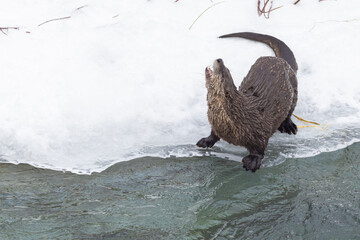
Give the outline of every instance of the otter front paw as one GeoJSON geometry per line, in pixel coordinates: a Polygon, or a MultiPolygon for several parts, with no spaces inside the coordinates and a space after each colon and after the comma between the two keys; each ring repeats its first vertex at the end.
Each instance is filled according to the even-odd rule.
{"type": "Polygon", "coordinates": [[[216,140],[210,136],[209,137],[203,138],[199,140],[196,144],[198,147],[206,148],[210,148],[218,141],[216,140]]]}
{"type": "Polygon", "coordinates": [[[247,169],[246,170],[246,171],[251,170],[253,172],[260,168],[263,157],[262,155],[252,154],[250,154],[242,159],[243,164],[243,168],[247,169]]]}

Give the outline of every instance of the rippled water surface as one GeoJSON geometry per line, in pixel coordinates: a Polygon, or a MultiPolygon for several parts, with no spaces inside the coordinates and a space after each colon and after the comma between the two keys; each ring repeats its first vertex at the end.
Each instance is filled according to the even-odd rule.
{"type": "Polygon", "coordinates": [[[26,164],[15,165],[7,163],[0,163],[0,239],[360,239],[360,143],[356,143],[337,152],[323,153],[315,157],[298,159],[288,159],[280,165],[262,168],[254,174],[243,170],[241,163],[212,157],[172,158],[168,159],[152,158],[144,158],[117,164],[100,173],[89,175],[79,175],[35,168],[26,164]]]}

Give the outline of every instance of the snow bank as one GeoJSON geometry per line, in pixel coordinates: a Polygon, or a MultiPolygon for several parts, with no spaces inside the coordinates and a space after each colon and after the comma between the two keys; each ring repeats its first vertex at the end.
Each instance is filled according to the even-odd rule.
{"type": "MultiPolygon", "coordinates": [[[[330,125],[326,131],[311,128],[301,129],[296,137],[277,134],[272,138],[267,152],[269,164],[277,163],[282,156],[289,157],[309,156],[342,147],[359,140],[360,98],[360,85],[357,68],[360,62],[360,31],[360,17],[357,10],[360,4],[357,0],[339,1],[300,1],[296,6],[285,0],[274,0],[274,7],[283,6],[272,12],[269,20],[257,15],[256,2],[230,0],[217,5],[205,12],[189,30],[192,23],[203,11],[214,3],[208,0],[152,1],[139,0],[127,1],[64,0],[55,2],[19,0],[3,3],[0,12],[0,27],[19,27],[19,30],[10,30],[0,35],[0,64],[1,68],[0,89],[0,159],[14,163],[25,162],[37,166],[80,173],[89,173],[102,170],[114,163],[142,156],[188,156],[206,154],[194,146],[198,139],[207,135],[210,130],[207,120],[206,91],[204,81],[204,68],[217,58],[223,58],[238,86],[257,57],[265,55],[273,55],[272,51],[262,44],[240,39],[217,39],[220,34],[243,31],[252,31],[273,35],[283,40],[293,51],[298,61],[299,99],[295,113],[304,118],[330,125]],[[45,23],[47,20],[70,17],[45,23]]],[[[221,142],[215,150],[219,156],[237,160],[245,154],[245,150],[221,142]]]]}

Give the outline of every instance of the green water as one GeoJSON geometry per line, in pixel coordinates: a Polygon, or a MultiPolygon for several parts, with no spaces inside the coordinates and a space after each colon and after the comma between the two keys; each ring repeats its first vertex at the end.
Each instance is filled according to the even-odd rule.
{"type": "Polygon", "coordinates": [[[277,166],[263,168],[254,173],[244,171],[240,163],[213,157],[175,158],[170,159],[144,158],[117,164],[103,172],[89,176],[39,169],[24,164],[16,165],[5,163],[0,164],[0,239],[360,239],[360,142],[349,147],[335,152],[321,154],[313,158],[289,159],[277,166]]]}

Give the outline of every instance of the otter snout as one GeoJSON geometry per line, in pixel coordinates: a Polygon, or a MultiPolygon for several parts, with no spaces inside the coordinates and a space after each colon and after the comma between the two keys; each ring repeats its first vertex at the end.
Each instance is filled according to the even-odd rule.
{"type": "Polygon", "coordinates": [[[220,58],[218,59],[216,59],[213,64],[213,70],[215,73],[219,73],[221,70],[222,69],[225,67],[223,60],[220,58]]]}

